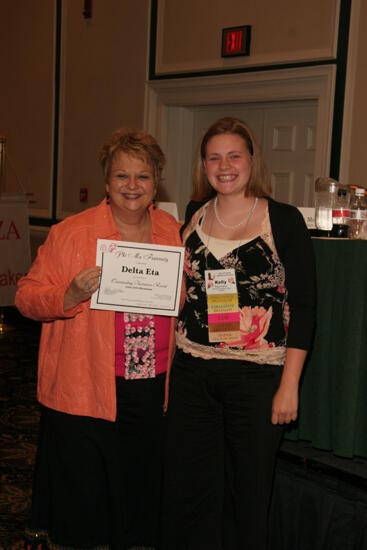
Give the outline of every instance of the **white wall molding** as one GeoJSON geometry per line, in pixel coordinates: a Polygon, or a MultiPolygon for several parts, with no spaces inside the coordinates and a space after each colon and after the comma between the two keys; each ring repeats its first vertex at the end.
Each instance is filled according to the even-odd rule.
{"type": "MultiPolygon", "coordinates": [[[[314,99],[318,101],[316,132],[316,145],[314,171],[315,177],[329,174],[332,132],[334,98],[336,69],[334,65],[321,66],[250,73],[243,73],[236,75],[219,75],[221,76],[165,80],[147,81],[147,97],[145,117],[145,129],[156,136],[164,150],[167,150],[168,141],[173,139],[167,133],[167,109],[177,110],[183,107],[193,107],[205,105],[227,104],[272,101],[281,101],[314,99]]],[[[191,139],[186,133],[186,141],[191,139]]]]}

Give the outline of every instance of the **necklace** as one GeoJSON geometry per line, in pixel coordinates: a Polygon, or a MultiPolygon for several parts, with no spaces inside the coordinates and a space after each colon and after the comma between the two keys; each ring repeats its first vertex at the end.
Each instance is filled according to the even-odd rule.
{"type": "Polygon", "coordinates": [[[228,225],[224,223],[223,222],[220,218],[217,210],[217,206],[218,196],[216,196],[213,203],[214,207],[214,213],[217,220],[222,227],[229,229],[233,229],[239,227],[244,224],[246,224],[246,227],[256,207],[258,201],[258,197],[256,197],[247,217],[239,223],[234,225],[228,225]]]}
{"type": "MultiPolygon", "coordinates": [[[[238,224],[233,226],[228,226],[222,223],[218,216],[216,211],[217,201],[217,195],[214,200],[214,210],[217,221],[225,227],[236,227],[240,226],[245,223],[245,231],[258,202],[258,197],[256,197],[252,206],[246,219],[238,224]]],[[[206,245],[205,245],[209,253],[209,245],[214,218],[212,217],[210,228],[208,233],[208,237],[206,245]]],[[[242,239],[238,242],[236,258],[236,263],[238,262],[239,254],[239,250],[241,243],[242,239]]],[[[208,256],[209,255],[205,254],[205,261],[206,269],[208,269],[208,256]]],[[[203,212],[203,217],[201,221],[201,226],[206,216],[207,209],[203,212]]]]}

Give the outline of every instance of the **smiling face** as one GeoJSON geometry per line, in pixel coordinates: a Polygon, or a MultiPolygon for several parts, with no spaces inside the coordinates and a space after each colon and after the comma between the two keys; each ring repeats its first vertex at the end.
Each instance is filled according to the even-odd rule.
{"type": "Polygon", "coordinates": [[[145,161],[139,158],[120,151],[116,155],[112,162],[108,182],[106,185],[106,190],[110,197],[110,204],[113,211],[118,212],[120,216],[124,214],[130,215],[135,213],[140,214],[144,213],[153,200],[156,192],[152,167],[145,161]]]}
{"type": "Polygon", "coordinates": [[[213,136],[207,143],[206,148],[204,163],[205,170],[208,181],[218,194],[231,195],[239,195],[244,196],[246,187],[251,175],[251,157],[245,142],[238,134],[226,133],[213,136]]]}

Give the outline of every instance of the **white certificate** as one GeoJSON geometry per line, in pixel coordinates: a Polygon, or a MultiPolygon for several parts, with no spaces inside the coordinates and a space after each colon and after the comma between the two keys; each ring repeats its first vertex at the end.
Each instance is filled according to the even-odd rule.
{"type": "Polygon", "coordinates": [[[184,260],[184,247],[158,245],[98,239],[97,246],[96,265],[102,267],[99,289],[91,296],[91,309],[98,309],[172,316],[178,316],[184,260]]]}

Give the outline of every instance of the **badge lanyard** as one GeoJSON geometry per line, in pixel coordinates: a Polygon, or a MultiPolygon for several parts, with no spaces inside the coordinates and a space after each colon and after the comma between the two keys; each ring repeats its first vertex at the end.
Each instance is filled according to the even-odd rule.
{"type": "Polygon", "coordinates": [[[205,283],[207,298],[208,320],[209,342],[223,342],[236,341],[240,339],[240,319],[235,269],[225,269],[205,270],[205,283]]]}
{"type": "MultiPolygon", "coordinates": [[[[213,343],[224,342],[231,342],[240,340],[240,316],[236,278],[236,273],[234,268],[222,269],[209,269],[206,262],[205,279],[205,285],[207,297],[208,323],[208,332],[209,342],[213,343]]],[[[245,231],[258,201],[257,197],[250,211],[244,227],[245,231]]],[[[210,240],[211,227],[206,246],[207,250],[210,240]]],[[[240,240],[237,249],[237,260],[241,243],[240,240]]]]}

